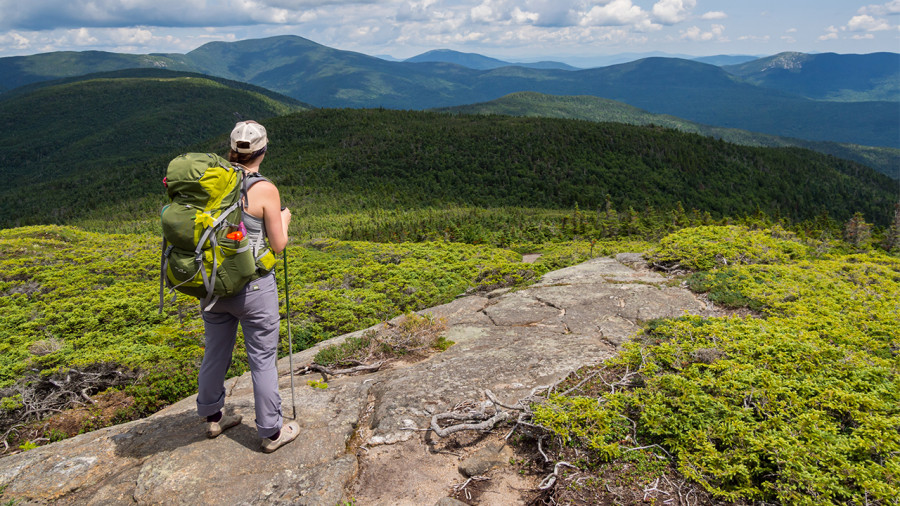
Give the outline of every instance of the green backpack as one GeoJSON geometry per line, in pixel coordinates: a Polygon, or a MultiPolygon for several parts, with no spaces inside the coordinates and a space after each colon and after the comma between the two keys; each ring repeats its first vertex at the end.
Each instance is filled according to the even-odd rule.
{"type": "Polygon", "coordinates": [[[235,295],[249,282],[270,271],[275,265],[274,255],[267,247],[255,258],[242,221],[242,210],[247,191],[252,184],[265,178],[248,177],[242,169],[216,154],[204,153],[188,153],[171,160],[164,181],[171,203],[162,208],[161,217],[163,234],[160,285],[160,312],[162,312],[165,287],[202,299],[202,308],[208,311],[218,298],[235,295]]]}

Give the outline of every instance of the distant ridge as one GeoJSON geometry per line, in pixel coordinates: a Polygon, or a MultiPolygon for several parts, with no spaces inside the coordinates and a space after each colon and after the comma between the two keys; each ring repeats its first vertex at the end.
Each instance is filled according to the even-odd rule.
{"type": "Polygon", "coordinates": [[[155,78],[157,79],[196,78],[220,83],[230,88],[242,90],[262,95],[284,104],[295,107],[299,110],[312,108],[312,106],[295,99],[262,87],[239,81],[232,80],[201,73],[178,71],[161,68],[131,68],[106,72],[101,72],[48,81],[42,81],[20,87],[0,95],[0,102],[28,94],[39,89],[59,85],[97,79],[155,78]]]}
{"type": "MultiPolygon", "coordinates": [[[[786,52],[736,65],[723,66],[726,71],[751,83],[767,88],[797,94],[819,100],[854,101],[889,101],[900,102],[900,54],[883,52],[862,55],[829,53],[815,54],[786,52]]],[[[900,116],[900,105],[895,110],[900,116]]]]}
{"type": "Polygon", "coordinates": [[[714,55],[712,56],[696,57],[691,59],[698,62],[719,66],[730,65],[737,65],[756,60],[760,58],[759,56],[739,55],[714,55]]]}
{"type": "Polygon", "coordinates": [[[92,73],[120,70],[128,68],[162,68],[172,70],[191,71],[195,68],[185,61],[184,55],[140,55],[93,51],[76,52],[70,51],[37,54],[29,56],[0,57],[0,92],[5,91],[36,82],[69,77],[74,77],[92,73]]]}
{"type": "Polygon", "coordinates": [[[514,63],[493,58],[474,53],[465,53],[447,49],[439,49],[426,52],[408,59],[404,62],[416,63],[431,62],[451,63],[478,70],[487,70],[510,66],[516,66],[539,69],[574,70],[579,70],[578,68],[559,62],[549,61],[545,61],[533,63],[514,63]]]}

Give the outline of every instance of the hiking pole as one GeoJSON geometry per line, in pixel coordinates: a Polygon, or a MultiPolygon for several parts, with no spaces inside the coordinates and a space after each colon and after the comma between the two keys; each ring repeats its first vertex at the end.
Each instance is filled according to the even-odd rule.
{"type": "Polygon", "coordinates": [[[292,398],[292,420],[296,420],[296,406],[294,384],[294,371],[292,363],[292,338],[290,316],[291,316],[290,307],[288,276],[287,244],[283,250],[284,268],[285,291],[286,309],[287,325],[289,341],[289,357],[290,379],[290,383],[292,398]]]}

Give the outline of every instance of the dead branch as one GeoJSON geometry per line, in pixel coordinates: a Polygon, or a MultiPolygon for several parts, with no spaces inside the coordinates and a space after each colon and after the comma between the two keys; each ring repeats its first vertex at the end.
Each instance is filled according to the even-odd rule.
{"type": "Polygon", "coordinates": [[[492,403],[498,406],[508,409],[522,411],[527,409],[523,404],[522,400],[518,401],[515,405],[509,405],[505,404],[498,400],[494,394],[489,390],[485,390],[485,394],[492,403]]]}
{"type": "Polygon", "coordinates": [[[544,438],[543,436],[538,438],[538,449],[541,455],[543,456],[545,463],[549,463],[550,461],[549,457],[546,455],[542,448],[542,442],[544,438]]]}
{"type": "Polygon", "coordinates": [[[0,410],[0,429],[4,443],[4,452],[9,451],[10,447],[6,440],[30,422],[41,419],[77,406],[86,406],[96,404],[91,395],[115,387],[131,383],[139,378],[139,372],[135,370],[120,370],[118,365],[111,363],[98,363],[87,366],[82,369],[71,369],[44,377],[36,371],[20,379],[14,384],[0,390],[0,397],[16,398],[19,406],[13,409],[0,410]]]}
{"type": "Polygon", "coordinates": [[[566,396],[572,392],[577,390],[587,382],[596,376],[601,372],[606,369],[605,365],[603,368],[599,369],[588,375],[577,384],[564,392],[560,395],[566,396]]]}
{"type": "Polygon", "coordinates": [[[454,492],[458,493],[464,490],[467,500],[471,500],[471,495],[467,488],[470,483],[474,481],[487,481],[491,479],[488,477],[479,475],[468,478],[465,482],[459,485],[453,487],[454,492]]]}
{"type": "Polygon", "coordinates": [[[682,271],[681,265],[679,263],[675,263],[671,265],[667,265],[663,263],[654,262],[649,265],[653,268],[665,271],[671,273],[678,271],[682,271]]]}
{"type": "Polygon", "coordinates": [[[332,376],[349,375],[362,372],[371,372],[379,370],[385,363],[385,361],[380,361],[372,364],[362,364],[354,367],[342,369],[334,369],[314,363],[307,365],[296,370],[294,374],[299,375],[303,375],[317,372],[322,374],[324,380],[327,381],[328,376],[332,376]]]}
{"type": "Polygon", "coordinates": [[[444,438],[454,433],[466,430],[487,431],[493,429],[495,425],[508,419],[511,415],[508,411],[497,411],[494,415],[489,417],[486,413],[480,412],[456,413],[452,412],[448,413],[442,413],[433,415],[431,423],[431,429],[440,437],[444,438]],[[438,422],[447,419],[463,421],[484,420],[480,423],[464,423],[442,428],[438,422]]]}
{"type": "Polygon", "coordinates": [[[565,461],[561,461],[556,463],[554,467],[554,472],[546,477],[539,485],[539,490],[547,490],[552,487],[555,483],[558,477],[559,469],[562,465],[563,466],[578,470],[577,467],[565,461]]]}

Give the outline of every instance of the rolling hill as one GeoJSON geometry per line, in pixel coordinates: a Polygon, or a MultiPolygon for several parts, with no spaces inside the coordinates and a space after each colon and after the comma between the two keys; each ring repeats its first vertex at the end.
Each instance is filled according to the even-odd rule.
{"type": "MultiPolygon", "coordinates": [[[[885,101],[900,102],[900,53],[876,53],[861,55],[842,55],[833,53],[811,54],[787,52],[740,64],[723,67],[726,71],[751,83],[767,88],[800,95],[817,100],[850,101],[885,101]]],[[[900,105],[894,104],[894,113],[900,115],[900,105]]]]}
{"type": "Polygon", "coordinates": [[[183,61],[183,55],[141,55],[114,53],[98,51],[87,51],[81,52],[66,51],[0,58],[0,92],[4,92],[18,87],[37,82],[131,68],[164,68],[172,70],[192,70],[191,66],[183,61]]]}
{"type": "Polygon", "coordinates": [[[879,148],[848,144],[808,141],[746,131],[699,124],[668,115],[654,114],[616,101],[590,96],[553,96],[530,92],[518,92],[490,102],[438,109],[438,111],[465,114],[501,114],[515,116],[565,118],[604,122],[617,122],[638,125],[656,125],[717,138],[739,145],[773,147],[800,147],[858,162],[900,181],[900,150],[891,148],[879,148]]]}
{"type": "MultiPolygon", "coordinates": [[[[478,70],[452,64],[391,62],[361,54],[333,49],[296,36],[282,36],[235,42],[212,42],[184,55],[156,55],[163,59],[146,65],[184,65],[197,72],[255,84],[320,107],[383,107],[399,109],[424,109],[490,101],[518,91],[533,91],[556,95],[590,95],[621,101],[657,114],[669,114],[700,123],[817,141],[843,142],[872,146],[900,147],[900,125],[897,102],[824,102],[751,84],[713,65],[674,58],[648,58],[620,65],[577,71],[512,67],[478,70]]],[[[9,82],[22,82],[22,76],[0,74],[4,87],[9,88],[9,82]]],[[[76,63],[60,66],[59,73],[71,72],[76,63]]]]}
{"type": "Polygon", "coordinates": [[[17,127],[0,131],[0,139],[5,149],[0,152],[0,174],[17,184],[5,186],[1,215],[36,223],[31,217],[45,214],[41,200],[54,194],[66,205],[55,208],[59,219],[70,213],[80,213],[78,206],[93,206],[103,192],[116,192],[144,180],[132,171],[143,169],[145,163],[182,150],[188,146],[228,131],[239,117],[264,119],[302,109],[294,99],[276,100],[260,93],[232,87],[210,79],[168,72],[165,77],[116,77],[94,78],[40,87],[13,100],[0,101],[0,122],[17,127]],[[110,186],[96,185],[99,180],[110,186]]]}

